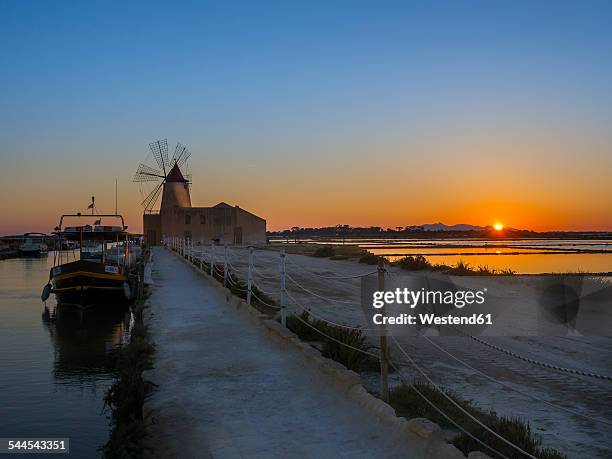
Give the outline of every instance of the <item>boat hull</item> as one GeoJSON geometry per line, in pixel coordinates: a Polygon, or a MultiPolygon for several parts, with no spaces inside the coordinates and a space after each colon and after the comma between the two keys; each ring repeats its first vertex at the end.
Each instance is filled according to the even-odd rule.
{"type": "Polygon", "coordinates": [[[58,303],[75,305],[83,307],[92,306],[98,304],[113,305],[111,304],[123,305],[130,301],[129,288],[125,289],[129,279],[115,266],[111,266],[84,260],[80,260],[51,268],[51,275],[52,293],[55,293],[58,303]]]}
{"type": "Polygon", "coordinates": [[[35,249],[29,250],[31,249],[20,249],[22,248],[18,249],[18,254],[22,257],[36,257],[45,256],[49,255],[47,250],[35,249]]]}

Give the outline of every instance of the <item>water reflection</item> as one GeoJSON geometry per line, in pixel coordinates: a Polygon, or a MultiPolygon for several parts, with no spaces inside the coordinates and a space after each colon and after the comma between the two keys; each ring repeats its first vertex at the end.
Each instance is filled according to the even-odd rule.
{"type": "Polygon", "coordinates": [[[57,382],[70,383],[91,379],[95,379],[101,375],[114,375],[112,351],[127,339],[130,323],[130,313],[128,308],[119,308],[114,305],[99,306],[88,310],[83,310],[69,306],[59,304],[51,309],[45,308],[42,316],[42,320],[52,339],[55,351],[53,374],[57,382]]]}

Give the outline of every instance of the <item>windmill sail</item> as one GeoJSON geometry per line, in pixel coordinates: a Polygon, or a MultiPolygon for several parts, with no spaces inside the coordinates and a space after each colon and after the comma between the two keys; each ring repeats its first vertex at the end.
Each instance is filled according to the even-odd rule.
{"type": "Polygon", "coordinates": [[[149,147],[160,169],[163,171],[164,175],[166,174],[166,167],[168,164],[168,150],[167,139],[158,140],[149,144],[149,147]]]}
{"type": "Polygon", "coordinates": [[[141,203],[145,209],[145,210],[150,211],[154,206],[158,198],[161,193],[163,186],[164,183],[161,183],[149,193],[141,203]]]}

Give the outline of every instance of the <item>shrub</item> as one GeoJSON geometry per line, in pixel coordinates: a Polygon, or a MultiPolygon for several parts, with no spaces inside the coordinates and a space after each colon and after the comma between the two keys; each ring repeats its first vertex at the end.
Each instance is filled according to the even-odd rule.
{"type": "Polygon", "coordinates": [[[332,325],[322,320],[312,319],[307,311],[303,311],[299,317],[303,320],[301,321],[294,315],[287,317],[287,327],[305,341],[317,341],[323,343],[322,355],[339,362],[349,369],[355,371],[379,371],[379,360],[361,351],[369,351],[370,347],[367,343],[367,339],[362,330],[353,329],[332,325]],[[302,321],[310,323],[312,327],[306,325],[302,321]],[[347,344],[353,348],[348,347],[340,343],[347,344]]]}
{"type": "Polygon", "coordinates": [[[325,246],[323,247],[317,248],[313,254],[314,257],[319,257],[324,258],[333,257],[335,254],[335,249],[331,246],[325,246]]]}
{"type": "Polygon", "coordinates": [[[354,348],[352,349],[331,339],[323,337],[323,345],[322,354],[342,364],[350,370],[357,371],[376,371],[379,367],[379,360],[360,351],[367,351],[371,348],[367,343],[367,339],[362,330],[348,329],[327,324],[321,321],[317,321],[314,325],[317,329],[324,331],[330,337],[354,348]]]}
{"type": "Polygon", "coordinates": [[[322,339],[322,335],[315,330],[304,323],[305,322],[310,323],[310,314],[306,311],[304,311],[299,315],[300,321],[296,315],[289,315],[286,319],[287,328],[297,335],[301,339],[305,341],[317,341],[322,339]]]}
{"type": "Polygon", "coordinates": [[[381,258],[381,257],[376,255],[369,252],[360,257],[359,262],[360,263],[364,263],[370,265],[374,265],[378,264],[378,263],[381,258]]]}
{"type": "Polygon", "coordinates": [[[427,261],[425,257],[421,255],[415,256],[406,256],[394,263],[402,269],[409,270],[420,270],[431,269],[431,264],[427,261]]]}

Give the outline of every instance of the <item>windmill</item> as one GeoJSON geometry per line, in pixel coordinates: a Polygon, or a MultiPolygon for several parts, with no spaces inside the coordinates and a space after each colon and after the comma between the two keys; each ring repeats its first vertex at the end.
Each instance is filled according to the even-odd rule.
{"type": "Polygon", "coordinates": [[[145,161],[139,165],[133,178],[133,182],[139,183],[142,199],[141,203],[147,213],[152,211],[163,191],[162,206],[166,197],[167,184],[174,184],[167,189],[172,192],[172,201],[183,202],[190,201],[189,192],[190,174],[182,174],[189,169],[187,162],[191,154],[187,148],[180,143],[176,144],[172,158],[168,158],[168,141],[164,139],[149,143],[150,152],[145,161]],[[180,185],[184,190],[176,189],[176,185],[180,185]],[[176,193],[180,195],[177,199],[176,193]]]}

